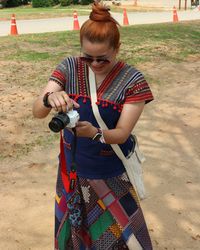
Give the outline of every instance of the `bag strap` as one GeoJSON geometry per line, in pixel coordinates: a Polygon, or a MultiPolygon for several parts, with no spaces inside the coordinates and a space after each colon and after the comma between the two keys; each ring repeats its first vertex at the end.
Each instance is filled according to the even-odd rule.
{"type": "MultiPolygon", "coordinates": [[[[89,83],[91,98],[92,109],[95,117],[99,125],[102,129],[108,129],[105,123],[101,117],[99,111],[98,107],[96,103],[97,101],[97,97],[96,82],[94,73],[90,67],[89,68],[89,83]]],[[[119,148],[118,144],[110,144],[110,145],[114,151],[118,156],[121,160],[125,160],[126,158],[122,152],[120,146],[119,148]]]]}
{"type": "MultiPolygon", "coordinates": [[[[95,117],[98,123],[102,129],[108,129],[105,123],[101,117],[99,111],[97,104],[96,105],[97,100],[97,96],[96,83],[95,76],[93,72],[89,66],[89,86],[90,90],[91,98],[92,109],[95,117]]],[[[134,134],[131,135],[134,137],[135,143],[135,148],[134,150],[137,156],[138,160],[142,163],[146,160],[144,155],[143,154],[139,149],[137,138],[134,134]]],[[[110,145],[114,151],[118,156],[121,160],[125,160],[126,158],[121,150],[121,149],[118,144],[110,144],[110,145]]]]}
{"type": "MultiPolygon", "coordinates": [[[[94,73],[93,72],[89,66],[89,84],[91,99],[91,104],[94,115],[99,125],[102,129],[107,129],[107,127],[100,115],[98,107],[97,103],[96,105],[97,99],[96,82],[94,73]]],[[[126,162],[127,160],[118,144],[110,144],[113,150],[119,158],[121,161],[126,162]]],[[[135,145],[134,152],[136,156],[140,163],[144,162],[145,161],[145,157],[143,155],[140,151],[138,146],[137,139],[135,135],[133,135],[135,140],[135,145]]],[[[134,187],[136,194],[136,196],[138,197],[138,201],[140,199],[138,193],[135,182],[133,181],[131,181],[131,182],[134,187]]],[[[130,171],[127,170],[126,165],[125,167],[128,174],[128,171],[130,174],[130,171]]],[[[132,179],[134,179],[133,177],[132,179]]]]}

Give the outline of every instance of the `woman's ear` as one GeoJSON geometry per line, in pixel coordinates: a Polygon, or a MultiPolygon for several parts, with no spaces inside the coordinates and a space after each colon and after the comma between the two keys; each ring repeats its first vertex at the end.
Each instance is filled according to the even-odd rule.
{"type": "Polygon", "coordinates": [[[117,47],[116,50],[118,54],[121,44],[121,42],[120,42],[117,47]]]}

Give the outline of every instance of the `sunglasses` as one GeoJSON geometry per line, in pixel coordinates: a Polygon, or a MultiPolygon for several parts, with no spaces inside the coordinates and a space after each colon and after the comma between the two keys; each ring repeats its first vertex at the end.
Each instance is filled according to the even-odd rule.
{"type": "Polygon", "coordinates": [[[109,64],[110,62],[108,59],[104,58],[100,58],[86,57],[80,57],[80,59],[86,63],[91,64],[95,61],[96,62],[99,64],[109,64]]]}

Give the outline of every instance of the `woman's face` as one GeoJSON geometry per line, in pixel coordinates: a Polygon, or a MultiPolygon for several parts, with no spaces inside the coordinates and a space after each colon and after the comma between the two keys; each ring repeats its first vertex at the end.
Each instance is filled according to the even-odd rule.
{"type": "Polygon", "coordinates": [[[104,75],[108,74],[116,63],[116,56],[118,52],[118,49],[115,49],[109,46],[109,43],[101,42],[96,42],[94,43],[85,38],[83,38],[82,45],[82,60],[86,62],[92,69],[95,74],[104,75]]]}

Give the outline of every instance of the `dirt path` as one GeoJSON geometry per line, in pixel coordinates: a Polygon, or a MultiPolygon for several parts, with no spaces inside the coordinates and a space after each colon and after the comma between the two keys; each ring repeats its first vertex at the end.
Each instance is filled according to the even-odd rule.
{"type": "MultiPolygon", "coordinates": [[[[187,62],[180,63],[158,62],[141,65],[140,69],[149,77],[158,81],[152,80],[151,85],[156,100],[148,105],[136,129],[141,146],[147,158],[144,165],[146,186],[149,194],[147,199],[143,201],[142,205],[152,238],[155,249],[165,249],[198,250],[200,243],[200,174],[199,170],[200,158],[199,138],[200,134],[200,100],[199,96],[200,88],[199,82],[200,76],[200,60],[191,57],[187,62]]],[[[49,132],[47,126],[48,120],[40,121],[33,119],[31,113],[31,106],[36,94],[33,87],[22,86],[21,88],[12,85],[6,86],[7,78],[12,74],[0,70],[0,106],[1,110],[0,117],[0,150],[2,154],[0,160],[0,232],[0,249],[9,250],[47,250],[52,249],[54,224],[54,192],[57,168],[57,158],[58,144],[49,132]],[[44,148],[43,142],[40,140],[45,133],[50,145],[44,148]]],[[[3,62],[0,62],[0,68],[4,68],[3,62]]]]}

